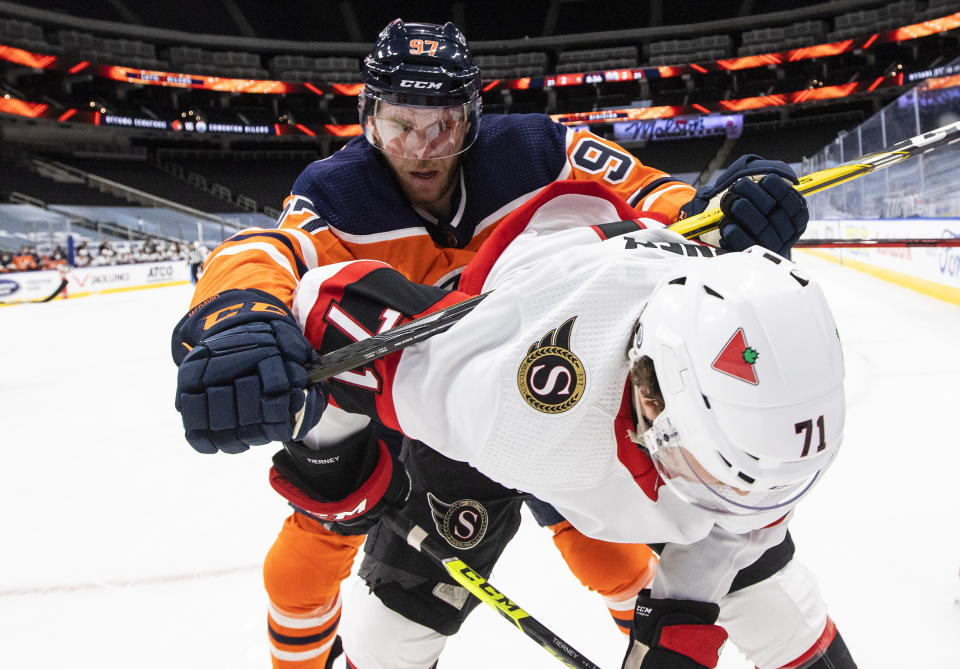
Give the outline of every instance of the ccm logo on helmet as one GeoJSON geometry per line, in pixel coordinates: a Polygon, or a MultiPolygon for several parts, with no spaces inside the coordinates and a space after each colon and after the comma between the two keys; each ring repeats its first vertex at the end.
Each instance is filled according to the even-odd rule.
{"type": "Polygon", "coordinates": [[[434,82],[414,80],[401,80],[401,87],[406,88],[424,89],[433,90],[440,90],[442,87],[442,82],[434,82]]]}

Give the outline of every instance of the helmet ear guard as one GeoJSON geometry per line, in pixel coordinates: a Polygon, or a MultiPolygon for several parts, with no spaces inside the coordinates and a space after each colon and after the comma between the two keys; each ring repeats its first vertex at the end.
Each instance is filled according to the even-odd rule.
{"type": "Polygon", "coordinates": [[[832,317],[818,285],[785,259],[757,247],[746,252],[684,262],[662,279],[642,312],[628,355],[632,365],[643,356],[651,358],[662,391],[665,409],[644,432],[644,440],[664,481],[681,499],[724,515],[749,515],[789,506],[812,487],[834,458],[841,441],[844,418],[842,354],[832,317]]]}

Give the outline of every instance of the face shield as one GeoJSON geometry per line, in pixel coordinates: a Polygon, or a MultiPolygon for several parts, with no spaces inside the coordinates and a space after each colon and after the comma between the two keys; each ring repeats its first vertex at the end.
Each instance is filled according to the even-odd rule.
{"type": "Polygon", "coordinates": [[[419,160],[430,160],[448,158],[461,154],[471,146],[476,139],[479,127],[480,98],[463,104],[450,106],[421,106],[393,104],[382,100],[369,93],[363,93],[360,102],[360,119],[364,135],[371,144],[386,154],[400,158],[419,160]]]}
{"type": "MultiPolygon", "coordinates": [[[[712,453],[716,460],[710,468],[694,455],[695,448],[689,444],[690,437],[670,415],[668,409],[660,413],[650,424],[642,418],[638,430],[646,428],[643,434],[643,440],[660,476],[675,494],[686,502],[707,510],[724,515],[752,515],[790,506],[810,490],[816,482],[822,468],[796,481],[788,482],[750,478],[742,474],[738,476],[725,462],[718,449],[712,453]]],[[[720,433],[712,437],[718,441],[725,439],[720,433]]]]}

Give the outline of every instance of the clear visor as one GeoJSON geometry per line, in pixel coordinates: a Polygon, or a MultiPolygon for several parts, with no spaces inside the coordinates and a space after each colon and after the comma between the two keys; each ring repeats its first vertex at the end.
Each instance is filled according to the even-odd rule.
{"type": "MultiPolygon", "coordinates": [[[[745,481],[741,487],[717,477],[695,457],[691,449],[687,447],[683,433],[669,417],[668,411],[663,411],[643,434],[644,441],[659,474],[672,491],[686,502],[711,511],[727,515],[749,515],[773,510],[790,505],[800,498],[813,486],[819,475],[819,471],[798,481],[781,485],[765,486],[760,482],[749,483],[745,481]]],[[[738,474],[732,468],[728,473],[731,478],[738,474]]]]}
{"type": "Polygon", "coordinates": [[[425,160],[446,158],[455,156],[467,150],[477,137],[480,100],[456,106],[432,107],[393,104],[367,96],[361,103],[361,123],[365,137],[371,144],[385,153],[402,158],[425,160]]]}

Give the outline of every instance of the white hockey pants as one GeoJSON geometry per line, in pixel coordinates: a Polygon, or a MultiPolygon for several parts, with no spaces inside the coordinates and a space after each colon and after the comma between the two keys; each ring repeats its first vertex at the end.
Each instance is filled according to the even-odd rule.
{"type": "MultiPolygon", "coordinates": [[[[721,612],[718,623],[728,631],[731,642],[759,669],[776,669],[801,656],[817,641],[826,626],[827,608],[821,597],[813,574],[795,560],[791,560],[783,569],[765,580],[726,596],[721,601],[721,612]]],[[[358,583],[346,608],[340,631],[346,656],[357,669],[428,669],[440,658],[447,637],[409,620],[389,609],[362,584],[358,583]]],[[[518,630],[509,630],[505,625],[504,634],[520,634],[518,630]]]]}

